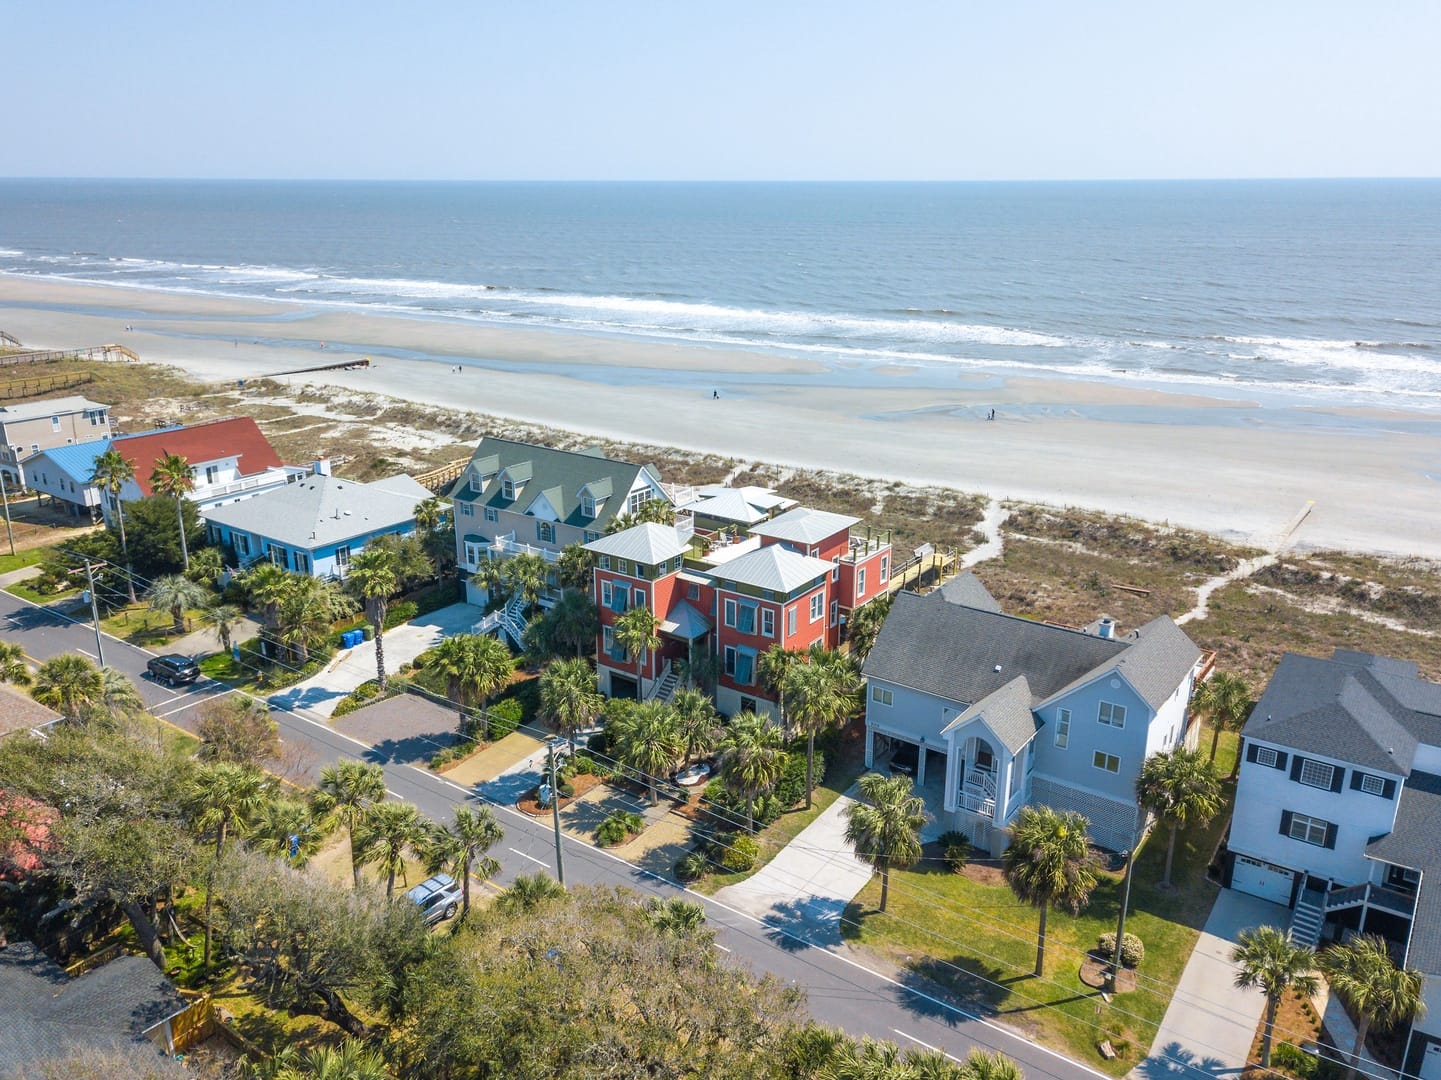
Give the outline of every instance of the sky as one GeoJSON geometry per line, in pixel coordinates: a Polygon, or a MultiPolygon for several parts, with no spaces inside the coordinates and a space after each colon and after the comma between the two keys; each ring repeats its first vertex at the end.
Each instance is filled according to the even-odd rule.
{"type": "Polygon", "coordinates": [[[569,180],[934,180],[1381,176],[1441,176],[1440,4],[1435,0],[1160,0],[888,2],[752,0],[599,3],[546,0],[401,3],[249,0],[239,4],[0,0],[5,46],[4,96],[0,100],[0,176],[569,180]]]}

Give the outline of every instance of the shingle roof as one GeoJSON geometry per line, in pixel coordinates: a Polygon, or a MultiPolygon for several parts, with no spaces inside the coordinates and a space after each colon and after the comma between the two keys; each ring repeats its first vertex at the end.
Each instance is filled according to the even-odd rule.
{"type": "Polygon", "coordinates": [[[60,715],[35,701],[28,696],[0,684],[0,735],[29,730],[48,725],[60,719],[60,715]]]}
{"type": "Polygon", "coordinates": [[[800,554],[776,545],[768,545],[713,568],[712,573],[720,582],[729,581],[779,593],[786,593],[809,584],[831,572],[833,566],[824,560],[800,554]]]}
{"type": "Polygon", "coordinates": [[[674,527],[649,522],[645,522],[584,545],[585,549],[595,553],[649,565],[654,565],[683,554],[689,550],[689,544],[674,527]]]}
{"type": "Polygon", "coordinates": [[[558,450],[532,444],[485,436],[475,450],[470,465],[449,492],[450,497],[500,509],[523,512],[538,492],[559,490],[557,512],[561,523],[580,529],[602,531],[615,516],[625,511],[626,497],[641,474],[655,480],[648,467],[606,458],[595,450],[577,452],[558,450]],[[482,493],[473,493],[468,485],[471,471],[488,475],[504,472],[516,481],[527,480],[518,500],[503,499],[503,485],[493,479],[482,493]],[[581,514],[580,494],[583,486],[608,482],[612,491],[597,508],[598,515],[592,519],[581,514]]]}
{"type": "Polygon", "coordinates": [[[141,1043],[146,1032],[188,1007],[166,977],[146,958],[126,955],[73,979],[27,941],[12,941],[0,951],[0,1053],[0,1075],[15,1075],[42,1061],[54,1059],[80,1048],[110,1048],[141,1043]]]}
{"type": "Polygon", "coordinates": [[[968,704],[978,703],[1019,675],[1025,675],[1032,693],[1043,698],[1084,677],[1133,646],[1120,639],[1103,639],[1075,631],[947,602],[938,596],[899,592],[862,669],[867,676],[902,685],[952,701],[968,704]]]}
{"type": "Polygon", "coordinates": [[[1441,973],[1441,828],[1441,776],[1414,771],[1404,784],[1393,831],[1367,845],[1367,856],[1423,872],[1414,918],[1407,964],[1428,973],[1441,973]]]}
{"type": "Polygon", "coordinates": [[[80,443],[49,448],[22,460],[28,469],[43,456],[78,484],[88,485],[94,470],[95,460],[110,448],[112,440],[106,438],[80,443]]]}
{"type": "Polygon", "coordinates": [[[111,445],[134,463],[136,481],[145,497],[152,494],[149,476],[156,462],[170,454],[182,456],[192,465],[238,456],[238,472],[243,477],[255,475],[282,466],[281,460],[252,417],[244,416],[199,424],[115,437],[111,445]]]}
{"type": "Polygon", "coordinates": [[[1202,652],[1169,617],[1163,614],[1119,640],[1130,647],[1069,684],[1046,696],[1046,700],[1054,699],[1094,679],[1111,672],[1119,673],[1153,709],[1158,708],[1174,693],[1200,658],[1202,652]]]}
{"type": "Polygon", "coordinates": [[[1024,675],[1018,675],[1001,687],[969,707],[944,727],[943,732],[955,729],[978,717],[1005,745],[1012,755],[1033,738],[1039,724],[1032,709],[1033,693],[1024,675]]]}
{"type": "Polygon", "coordinates": [[[1001,606],[972,571],[967,570],[941,585],[936,591],[942,599],[950,603],[996,613],[1001,613],[1001,606]]]}
{"type": "Polygon", "coordinates": [[[1396,695],[1398,690],[1414,704],[1430,709],[1439,689],[1435,684],[1408,686],[1421,680],[1409,680],[1384,673],[1379,676],[1370,668],[1358,664],[1355,652],[1329,659],[1287,653],[1281,661],[1242,731],[1245,738],[1315,753],[1333,759],[1404,776],[1410,772],[1419,734],[1430,736],[1441,724],[1436,716],[1410,707],[1396,695]]]}
{"type": "Polygon", "coordinates": [[[374,532],[390,529],[414,520],[414,507],[432,493],[408,476],[396,476],[366,484],[333,476],[313,475],[245,500],[205,511],[206,521],[250,532],[287,546],[311,550],[374,532]]]}
{"type": "Polygon", "coordinates": [[[859,518],[803,507],[797,507],[751,529],[753,535],[804,544],[816,543],[858,523],[859,518]]]}
{"type": "Polygon", "coordinates": [[[0,406],[0,424],[25,421],[57,415],[65,415],[97,409],[109,409],[109,405],[91,401],[83,396],[67,396],[67,397],[31,402],[24,402],[0,406]]]}

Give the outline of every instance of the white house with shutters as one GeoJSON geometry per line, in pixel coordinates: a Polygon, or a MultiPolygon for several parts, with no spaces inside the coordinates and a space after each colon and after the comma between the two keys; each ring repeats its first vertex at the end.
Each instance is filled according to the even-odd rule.
{"type": "Polygon", "coordinates": [[[1413,1027],[1404,1072],[1441,1080],[1441,685],[1421,679],[1417,664],[1338,649],[1330,659],[1286,654],[1244,727],[1236,803],[1223,869],[1227,886],[1291,907],[1291,938],[1305,944],[1341,939],[1348,932],[1378,933],[1391,942],[1395,956],[1426,973],[1427,1015],[1413,1027]]]}

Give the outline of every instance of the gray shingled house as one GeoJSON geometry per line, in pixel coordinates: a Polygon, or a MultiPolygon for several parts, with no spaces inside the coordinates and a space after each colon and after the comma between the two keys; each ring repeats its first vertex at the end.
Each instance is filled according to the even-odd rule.
{"type": "Polygon", "coordinates": [[[968,572],[929,595],[900,592],[862,669],[867,681],[866,765],[905,762],[947,826],[965,834],[975,846],[998,853],[1007,844],[1004,830],[1023,806],[1033,803],[1082,812],[1090,820],[1092,841],[1105,848],[1123,850],[1133,847],[1138,821],[1134,787],[1142,762],[1152,754],[1195,741],[1187,710],[1193,684],[1202,673],[1206,657],[1169,617],[1162,616],[1124,635],[1106,618],[1084,632],[1007,615],[980,582],[968,572]]]}

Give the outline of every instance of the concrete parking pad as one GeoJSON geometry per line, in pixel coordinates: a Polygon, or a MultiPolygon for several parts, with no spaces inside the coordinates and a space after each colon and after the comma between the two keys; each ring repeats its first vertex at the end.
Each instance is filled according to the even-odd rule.
{"type": "Polygon", "coordinates": [[[334,729],[370,745],[387,761],[408,762],[428,761],[435,753],[457,741],[457,715],[455,711],[415,694],[404,693],[364,707],[331,722],[334,729]]]}
{"type": "Polygon", "coordinates": [[[601,783],[563,809],[561,813],[562,830],[573,837],[593,843],[596,828],[615,811],[633,812],[644,816],[650,808],[647,803],[626,792],[605,783],[601,783]]]}
{"type": "MultiPolygon", "coordinates": [[[[444,772],[445,779],[460,786],[469,787],[488,782],[507,774],[545,748],[544,740],[517,730],[472,755],[455,767],[444,772]]],[[[537,783],[538,779],[527,782],[526,788],[537,783]]]]}

